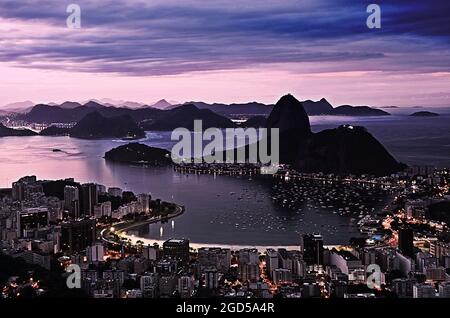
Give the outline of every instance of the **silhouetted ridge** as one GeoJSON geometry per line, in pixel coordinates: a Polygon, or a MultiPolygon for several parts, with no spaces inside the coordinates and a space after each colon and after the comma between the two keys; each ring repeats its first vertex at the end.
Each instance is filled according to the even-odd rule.
{"type": "Polygon", "coordinates": [[[270,129],[275,128],[279,128],[280,152],[280,161],[286,163],[294,163],[300,155],[302,156],[307,141],[311,136],[311,129],[308,115],[303,107],[302,103],[290,94],[281,97],[275,105],[267,120],[266,125],[270,136],[270,129]]]}
{"type": "Polygon", "coordinates": [[[161,113],[160,117],[155,120],[143,123],[140,125],[146,130],[169,131],[182,127],[190,130],[194,130],[194,120],[202,120],[202,129],[214,128],[228,128],[235,127],[235,125],[231,120],[216,113],[208,109],[200,109],[192,104],[186,104],[173,109],[166,110],[161,113]]]}
{"type": "Polygon", "coordinates": [[[94,112],[89,113],[78,122],[74,127],[69,129],[59,128],[52,126],[46,129],[41,132],[42,135],[55,135],[68,134],[72,137],[87,139],[110,138],[141,138],[145,136],[145,132],[140,128],[138,126],[129,115],[125,115],[113,117],[105,117],[95,110],[94,112]]]}
{"type": "Polygon", "coordinates": [[[295,163],[295,167],[302,171],[309,172],[317,172],[347,174],[364,174],[387,175],[399,171],[405,167],[398,163],[376,138],[375,138],[363,127],[344,125],[337,128],[322,131],[313,135],[306,149],[304,157],[295,163]]]}
{"type": "Polygon", "coordinates": [[[331,114],[333,110],[333,106],[324,98],[323,97],[320,101],[314,102],[316,101],[307,100],[302,102],[303,106],[308,115],[322,115],[331,114]]]}
{"type": "Polygon", "coordinates": [[[106,118],[96,111],[88,114],[71,129],[70,135],[75,137],[88,139],[99,138],[109,138],[113,137],[118,138],[128,137],[133,138],[140,138],[145,136],[145,132],[140,128],[137,125],[129,115],[106,118]]]}

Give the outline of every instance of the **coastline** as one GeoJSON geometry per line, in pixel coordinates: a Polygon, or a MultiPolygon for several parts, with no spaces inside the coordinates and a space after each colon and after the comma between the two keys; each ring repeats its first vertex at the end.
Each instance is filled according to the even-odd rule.
{"type": "MultiPolygon", "coordinates": [[[[165,241],[165,240],[150,239],[134,235],[130,235],[126,234],[127,231],[146,224],[151,224],[160,222],[163,219],[171,219],[183,214],[185,210],[184,206],[177,205],[177,211],[163,218],[159,217],[150,219],[145,221],[128,223],[129,222],[120,222],[113,225],[113,232],[110,228],[106,228],[101,231],[102,240],[114,244],[121,244],[107,239],[104,236],[112,232],[124,239],[125,238],[131,242],[131,244],[136,245],[138,241],[145,243],[142,245],[152,245],[156,243],[161,247],[165,241]],[[120,225],[126,225],[123,227],[120,225]],[[116,228],[118,226],[121,228],[116,228]]],[[[256,248],[260,253],[264,253],[268,249],[276,249],[299,250],[300,246],[300,241],[298,245],[257,245],[231,244],[190,242],[190,247],[195,250],[202,248],[226,248],[235,251],[246,248],[256,248]]],[[[334,248],[342,245],[323,245],[327,248],[334,248]]]]}
{"type": "MultiPolygon", "coordinates": [[[[168,220],[174,218],[183,214],[185,210],[185,206],[177,205],[176,211],[165,217],[152,218],[145,221],[135,222],[124,222],[124,221],[114,224],[110,227],[105,228],[101,230],[100,235],[101,239],[106,242],[112,244],[120,245],[120,243],[108,239],[107,236],[112,232],[122,238],[125,238],[131,242],[131,244],[136,245],[139,240],[146,245],[152,245],[156,243],[161,246],[166,240],[160,240],[150,239],[133,235],[126,234],[127,231],[146,224],[152,224],[160,222],[163,220],[168,220]]],[[[196,250],[203,247],[210,248],[216,247],[223,248],[227,248],[233,251],[235,251],[246,248],[256,248],[260,253],[264,253],[269,248],[277,249],[282,248],[289,250],[295,250],[299,249],[300,245],[284,245],[264,246],[252,245],[230,244],[216,244],[212,243],[190,242],[190,247],[196,250]]],[[[334,247],[334,245],[329,247],[334,247]]]]}
{"type": "MultiPolygon", "coordinates": [[[[102,240],[108,243],[115,244],[120,244],[105,237],[112,232],[120,237],[124,237],[128,238],[128,235],[124,234],[127,230],[147,224],[151,224],[160,222],[164,220],[168,220],[176,217],[183,214],[185,210],[184,206],[176,204],[175,212],[171,213],[166,216],[162,217],[160,216],[151,218],[144,221],[135,222],[131,222],[123,221],[116,223],[109,227],[103,228],[100,232],[100,236],[102,240]]],[[[145,238],[142,238],[141,241],[145,240],[145,238]]],[[[135,241],[131,243],[136,244],[135,241]]]]}
{"type": "MultiPolygon", "coordinates": [[[[247,245],[225,244],[202,243],[194,242],[190,242],[190,247],[196,250],[203,247],[206,248],[224,248],[229,249],[232,251],[237,251],[241,249],[250,248],[252,249],[255,248],[261,253],[265,253],[267,249],[273,249],[300,250],[300,240],[298,245],[270,245],[265,246],[257,245],[247,245]]],[[[132,244],[136,244],[137,241],[141,241],[144,242],[144,245],[152,245],[156,243],[161,246],[166,240],[158,240],[143,238],[138,236],[122,234],[121,237],[131,240],[132,244]]],[[[324,248],[332,248],[341,246],[343,245],[324,245],[324,248]]]]}

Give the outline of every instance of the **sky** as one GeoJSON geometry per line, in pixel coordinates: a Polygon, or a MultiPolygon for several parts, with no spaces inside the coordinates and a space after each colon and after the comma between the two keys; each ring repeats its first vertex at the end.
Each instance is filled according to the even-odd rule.
{"type": "Polygon", "coordinates": [[[179,102],[196,101],[232,103],[254,101],[273,103],[282,95],[292,92],[299,100],[327,98],[334,105],[345,104],[379,106],[450,106],[450,1],[397,0],[393,1],[304,0],[72,0],[0,0],[0,105],[25,100],[41,103],[107,98],[152,103],[162,98],[179,102]],[[366,24],[368,4],[374,2],[381,7],[381,29],[369,29],[366,24]],[[67,7],[71,2],[81,7],[81,29],[67,28],[67,7]]]}

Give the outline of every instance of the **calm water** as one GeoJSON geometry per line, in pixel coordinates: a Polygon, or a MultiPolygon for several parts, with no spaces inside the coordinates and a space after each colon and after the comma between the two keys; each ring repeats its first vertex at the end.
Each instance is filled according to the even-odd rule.
{"type": "MultiPolygon", "coordinates": [[[[58,179],[72,177],[81,182],[93,181],[108,186],[118,186],[137,193],[147,192],[164,200],[173,200],[186,206],[185,214],[166,224],[161,225],[157,224],[140,228],[140,233],[150,238],[161,239],[172,237],[186,237],[197,243],[275,245],[297,245],[299,233],[319,231],[324,235],[325,242],[329,244],[344,243],[352,236],[358,235],[357,228],[351,218],[334,214],[328,209],[315,206],[295,210],[284,208],[277,202],[272,200],[273,192],[272,182],[265,180],[251,180],[244,178],[183,175],[175,172],[169,168],[148,168],[106,163],[102,157],[105,151],[124,143],[116,140],[101,140],[91,141],[60,137],[12,137],[0,138],[0,187],[10,187],[11,183],[23,176],[33,174],[42,179],[58,179]],[[55,148],[61,149],[63,152],[51,152],[55,148]]],[[[318,117],[310,119],[315,131],[334,127],[339,124],[346,123],[366,126],[394,155],[398,159],[409,164],[423,164],[450,167],[450,117],[426,118],[415,118],[396,116],[372,119],[318,117]]],[[[148,133],[147,138],[141,142],[158,147],[171,148],[170,133],[148,133]]]]}

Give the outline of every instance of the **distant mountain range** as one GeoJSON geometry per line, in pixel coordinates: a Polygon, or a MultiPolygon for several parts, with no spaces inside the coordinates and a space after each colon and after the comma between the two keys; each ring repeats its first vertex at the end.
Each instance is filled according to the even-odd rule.
{"type": "Polygon", "coordinates": [[[72,102],[66,102],[57,106],[53,106],[42,104],[34,106],[28,113],[18,114],[13,118],[17,120],[22,120],[29,123],[70,123],[79,121],[88,114],[95,111],[99,112],[103,117],[114,117],[124,115],[130,115],[135,121],[139,121],[140,118],[145,118],[154,117],[160,110],[155,109],[148,107],[133,109],[123,107],[107,106],[98,103],[94,101],[89,101],[83,105],[72,102]]]}
{"type": "MultiPolygon", "coordinates": [[[[344,105],[333,107],[324,97],[318,101],[307,100],[302,102],[304,109],[309,116],[327,115],[334,116],[385,116],[390,115],[389,113],[380,109],[374,108],[367,106],[358,106],[344,105]]],[[[254,102],[239,104],[219,104],[217,103],[209,104],[202,102],[188,102],[194,105],[201,109],[209,109],[217,113],[227,117],[252,116],[268,116],[272,110],[274,105],[270,105],[254,102]]],[[[172,108],[177,107],[174,104],[172,108]]]]}
{"type": "MultiPolygon", "coordinates": [[[[145,108],[152,108],[162,110],[171,110],[184,105],[193,105],[200,109],[208,109],[220,115],[230,118],[260,116],[268,116],[274,105],[255,102],[226,104],[218,103],[209,104],[202,102],[189,102],[182,104],[175,104],[164,99],[162,99],[150,105],[141,103],[121,100],[118,101],[110,99],[104,98],[102,99],[93,99],[83,103],[67,101],[59,105],[54,103],[34,105],[31,101],[20,102],[7,105],[0,109],[1,112],[16,113],[22,114],[32,111],[34,107],[43,105],[62,108],[63,109],[76,109],[82,106],[94,107],[119,108],[130,109],[135,110],[145,108]]],[[[318,101],[307,100],[302,102],[305,110],[309,116],[326,115],[353,116],[385,116],[390,114],[383,110],[366,106],[359,106],[343,105],[334,107],[324,98],[318,101]]],[[[83,113],[83,111],[78,110],[78,113],[83,113]]],[[[77,114],[71,116],[77,118],[77,114]]],[[[388,106],[393,108],[394,106],[388,106]]]]}
{"type": "MultiPolygon", "coordinates": [[[[216,103],[210,104],[202,102],[197,102],[191,101],[184,104],[196,105],[195,106],[200,109],[207,109],[213,111],[218,114],[231,118],[241,116],[256,115],[260,115],[267,116],[272,109],[273,105],[268,105],[256,102],[245,103],[237,104],[226,104],[216,103]]],[[[173,105],[168,109],[172,109],[177,107],[180,105],[173,105]]]]}
{"type": "MultiPolygon", "coordinates": [[[[180,105],[174,105],[163,99],[150,106],[139,104],[137,108],[132,108],[137,103],[104,99],[98,101],[91,100],[83,104],[76,102],[67,101],[59,105],[37,104],[25,112],[17,113],[10,117],[14,120],[29,123],[47,124],[58,123],[78,123],[73,129],[63,129],[53,126],[41,132],[45,135],[68,135],[80,138],[124,138],[130,136],[135,136],[139,139],[143,135],[142,131],[154,130],[169,131],[182,126],[190,130],[194,130],[194,120],[202,120],[202,128],[207,129],[212,127],[223,128],[232,128],[237,126],[230,118],[238,116],[253,117],[241,127],[262,127],[266,125],[266,117],[274,111],[274,106],[254,102],[242,104],[211,104],[196,102],[180,105]],[[113,124],[123,127],[112,129],[113,124]],[[87,116],[96,112],[95,116],[87,116]],[[117,105],[111,105],[114,101],[117,105]],[[117,106],[119,104],[127,106],[117,106]]],[[[326,99],[315,101],[308,100],[301,103],[307,115],[324,115],[328,114],[343,115],[372,116],[388,115],[385,111],[364,106],[355,107],[347,105],[334,108],[326,99]]],[[[29,101],[9,105],[15,109],[27,107],[33,102],[29,101]]]]}
{"type": "Polygon", "coordinates": [[[181,127],[186,128],[192,131],[194,130],[194,120],[201,120],[203,129],[213,128],[211,127],[220,128],[231,128],[236,126],[231,120],[208,109],[200,109],[192,104],[186,104],[181,106],[161,112],[156,120],[146,120],[141,122],[140,124],[143,129],[148,130],[169,131],[181,127]]]}
{"type": "Polygon", "coordinates": [[[5,105],[4,106],[0,108],[0,111],[5,113],[9,113],[26,112],[30,110],[35,104],[31,101],[24,101],[20,102],[16,102],[5,105]]]}
{"type": "Polygon", "coordinates": [[[132,101],[120,100],[115,100],[108,98],[103,98],[101,99],[92,99],[84,103],[84,104],[90,101],[91,101],[107,106],[123,107],[132,108],[138,108],[146,105],[143,103],[136,102],[132,101]]]}
{"type": "MultiPolygon", "coordinates": [[[[106,118],[110,118],[127,115],[144,130],[157,130],[166,131],[181,127],[193,130],[194,119],[202,120],[203,128],[206,129],[212,127],[222,128],[235,127],[235,125],[231,120],[212,111],[207,109],[199,109],[195,106],[190,104],[183,105],[172,109],[162,110],[151,107],[144,107],[136,109],[109,106],[105,106],[93,101],[91,101],[83,105],[77,103],[65,102],[59,106],[39,105],[34,106],[29,113],[15,115],[15,119],[24,121],[30,123],[77,123],[91,113],[97,112],[102,116],[106,118]]],[[[52,130],[44,132],[48,134],[52,132],[58,133],[57,128],[52,128],[52,130]]]]}
{"type": "MultiPolygon", "coordinates": [[[[145,103],[122,100],[115,100],[108,98],[102,98],[100,99],[93,99],[83,102],[79,102],[67,101],[61,104],[57,103],[36,104],[31,101],[18,102],[0,106],[0,117],[6,117],[13,118],[19,115],[30,112],[35,106],[42,105],[58,107],[65,109],[75,109],[82,106],[86,106],[95,105],[108,108],[115,108],[133,110],[153,108],[159,110],[170,110],[188,104],[194,105],[200,109],[209,109],[220,115],[233,119],[261,116],[267,117],[270,113],[274,105],[256,102],[227,104],[223,103],[208,103],[195,101],[183,103],[175,101],[163,99],[152,103],[145,103]]],[[[441,113],[449,114],[449,107],[444,107],[436,108],[420,106],[407,107],[391,106],[393,105],[375,107],[347,105],[334,106],[324,98],[317,101],[308,100],[302,101],[303,106],[306,112],[310,116],[318,116],[322,115],[335,116],[386,116],[391,114],[402,115],[406,115],[410,114],[408,110],[417,109],[429,110],[434,111],[438,109],[441,113]]],[[[86,112],[81,111],[82,117],[86,112]]],[[[74,117],[80,119],[76,114],[74,117]]],[[[253,125],[250,121],[249,125],[253,125]]]]}
{"type": "MultiPolygon", "coordinates": [[[[279,139],[280,163],[289,164],[300,171],[305,172],[318,172],[344,174],[357,174],[386,175],[397,172],[407,167],[396,161],[394,157],[386,150],[382,144],[363,127],[344,125],[334,129],[329,129],[316,133],[312,133],[308,115],[302,103],[291,95],[285,95],[276,103],[264,124],[268,128],[277,128],[279,132],[279,139]]],[[[138,145],[134,149],[124,146],[110,150],[109,154],[113,153],[117,155],[121,162],[134,162],[146,159],[139,155],[145,152],[154,157],[154,149],[144,145],[138,145]]],[[[255,126],[263,123],[261,117],[259,122],[255,120],[255,126]]],[[[188,110],[193,111],[197,107],[190,105],[188,110]]],[[[248,156],[249,150],[247,144],[245,152],[248,156]]],[[[225,153],[222,153],[223,159],[225,159],[225,153]]],[[[256,148],[261,146],[259,141],[256,148]]],[[[238,149],[234,149],[236,154],[238,149]]]]}
{"type": "MultiPolygon", "coordinates": [[[[164,99],[159,101],[153,106],[142,106],[138,108],[107,106],[92,100],[84,104],[68,101],[56,106],[41,104],[32,107],[28,112],[15,115],[14,119],[32,123],[70,123],[77,122],[93,111],[98,111],[103,117],[112,117],[128,115],[144,130],[171,130],[177,127],[183,127],[193,130],[193,119],[202,119],[204,129],[211,127],[225,128],[237,126],[228,118],[237,116],[256,117],[243,125],[245,127],[260,127],[264,122],[263,117],[267,116],[272,110],[274,106],[258,103],[234,104],[209,104],[197,102],[181,105],[172,105],[164,99]]],[[[308,115],[318,115],[333,114],[337,115],[374,116],[389,115],[384,111],[363,106],[359,107],[343,106],[333,108],[326,98],[316,102],[308,100],[302,103],[308,115]]]]}

